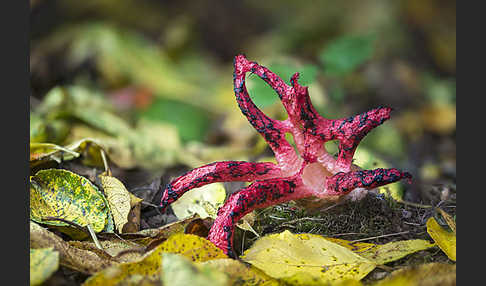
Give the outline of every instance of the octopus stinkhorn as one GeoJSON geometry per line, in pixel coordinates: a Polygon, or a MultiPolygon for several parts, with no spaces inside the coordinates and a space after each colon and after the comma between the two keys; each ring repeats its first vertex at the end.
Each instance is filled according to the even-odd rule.
{"type": "Polygon", "coordinates": [[[167,185],[161,200],[161,208],[165,208],[189,190],[211,183],[232,181],[253,182],[252,184],[231,194],[223,206],[219,209],[217,217],[209,232],[208,239],[230,256],[234,257],[233,243],[234,225],[246,214],[258,208],[263,208],[292,200],[313,197],[325,199],[341,198],[354,190],[368,190],[397,181],[403,178],[411,179],[411,174],[393,168],[387,169],[362,170],[352,164],[353,156],[358,145],[365,135],[372,129],[390,118],[391,107],[379,107],[358,115],[340,119],[327,119],[319,115],[311,103],[307,87],[298,84],[299,73],[295,73],[290,80],[291,85],[286,84],[281,78],[265,67],[249,60],[243,55],[237,55],[234,61],[234,90],[239,108],[251,124],[264,138],[274,152],[277,164],[265,162],[225,161],[212,163],[192,170],[180,176],[167,185]],[[289,116],[283,121],[268,118],[252,101],[245,86],[245,77],[248,72],[255,74],[271,86],[278,95],[289,116]],[[337,158],[327,152],[324,143],[331,140],[339,140],[339,150],[337,158]],[[298,153],[285,138],[285,133],[290,133],[293,137],[298,153]]]}

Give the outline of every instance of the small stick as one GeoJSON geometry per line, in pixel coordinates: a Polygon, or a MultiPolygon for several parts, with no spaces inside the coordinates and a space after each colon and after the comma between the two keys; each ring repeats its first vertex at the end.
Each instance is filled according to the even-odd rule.
{"type": "Polygon", "coordinates": [[[365,238],[351,241],[352,242],[356,242],[368,240],[379,238],[387,237],[392,236],[408,233],[411,231],[404,231],[402,232],[388,234],[372,237],[365,238]]]}
{"type": "Polygon", "coordinates": [[[91,224],[87,224],[87,228],[91,236],[96,247],[103,251],[105,251],[104,250],[98,239],[94,230],[91,224]]]}

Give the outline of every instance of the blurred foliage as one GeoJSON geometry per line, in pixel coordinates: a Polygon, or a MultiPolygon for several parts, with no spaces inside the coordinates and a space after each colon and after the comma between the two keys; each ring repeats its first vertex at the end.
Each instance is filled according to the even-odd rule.
{"type": "MultiPolygon", "coordinates": [[[[152,139],[142,139],[137,132],[123,145],[137,154],[133,166],[143,158],[143,166],[166,167],[179,163],[192,165],[212,160],[243,159],[254,156],[267,156],[269,152],[242,115],[235,102],[231,80],[232,67],[231,60],[237,53],[244,53],[250,58],[268,67],[288,82],[293,73],[300,72],[301,84],[307,85],[314,105],[321,114],[329,118],[346,117],[382,105],[394,107],[393,118],[369,134],[362,144],[370,152],[395,166],[417,171],[418,182],[429,182],[430,176],[422,178],[420,170],[424,164],[433,165],[438,172],[435,181],[455,183],[455,132],[456,128],[455,47],[456,36],[455,1],[361,1],[355,0],[343,2],[321,1],[308,5],[291,1],[252,1],[213,5],[205,0],[197,3],[185,1],[142,1],[136,4],[131,1],[102,0],[77,2],[53,1],[33,1],[31,11],[31,83],[33,93],[31,103],[31,141],[64,145],[72,142],[77,120],[115,137],[138,126],[139,121],[162,123],[165,129],[175,128],[177,135],[163,135],[155,146],[152,139]],[[44,97],[56,86],[70,86],[78,93],[97,93],[94,97],[78,95],[79,101],[55,109],[44,97]],[[153,147],[180,151],[163,151],[164,156],[155,155],[153,147]],[[175,154],[188,154],[194,158],[181,159],[175,154]],[[147,158],[153,158],[159,163],[149,164],[147,158]],[[76,119],[66,121],[66,116],[76,119]]],[[[248,78],[249,92],[255,103],[271,117],[285,119],[286,115],[275,93],[259,78],[251,74],[248,78]]],[[[143,133],[151,137],[155,129],[143,133]]]]}

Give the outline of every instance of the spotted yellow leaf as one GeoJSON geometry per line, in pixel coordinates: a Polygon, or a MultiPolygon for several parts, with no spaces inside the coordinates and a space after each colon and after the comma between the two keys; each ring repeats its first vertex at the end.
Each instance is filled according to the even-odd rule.
{"type": "Polygon", "coordinates": [[[152,250],[147,253],[141,258],[135,261],[116,265],[103,270],[88,278],[83,285],[116,285],[122,281],[126,280],[135,275],[141,275],[152,281],[159,280],[162,262],[162,253],[178,253],[196,262],[201,262],[219,258],[228,258],[222,251],[209,241],[199,236],[188,234],[174,234],[165,241],[152,250]]]}
{"type": "Polygon", "coordinates": [[[454,232],[448,231],[441,227],[437,222],[434,217],[430,217],[427,221],[426,225],[427,227],[427,231],[432,238],[437,244],[439,247],[451,260],[456,261],[456,236],[454,232]]]}
{"type": "Polygon", "coordinates": [[[33,176],[30,177],[30,218],[34,221],[45,224],[57,226],[64,226],[69,227],[70,225],[62,221],[50,220],[45,218],[52,217],[66,220],[77,224],[83,226],[91,225],[95,232],[108,231],[113,231],[113,224],[108,202],[102,193],[87,179],[67,170],[59,169],[46,169],[38,172],[33,176]]]}

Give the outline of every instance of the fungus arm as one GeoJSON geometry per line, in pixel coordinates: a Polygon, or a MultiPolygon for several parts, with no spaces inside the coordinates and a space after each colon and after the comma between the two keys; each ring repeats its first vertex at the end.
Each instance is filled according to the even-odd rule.
{"type": "Polygon", "coordinates": [[[310,193],[303,184],[301,179],[297,175],[292,177],[271,179],[262,181],[258,181],[232,194],[218,212],[218,215],[209,232],[208,239],[230,256],[234,258],[235,254],[233,248],[234,225],[245,215],[255,209],[263,208],[285,202],[310,196],[310,193]]]}
{"type": "Polygon", "coordinates": [[[344,173],[345,172],[340,172],[331,177],[328,177],[326,181],[326,188],[325,195],[344,195],[357,188],[364,188],[369,190],[378,187],[398,181],[404,178],[409,180],[413,177],[407,172],[403,172],[394,168],[387,169],[379,168],[372,170],[363,170],[344,173]]]}
{"type": "Polygon", "coordinates": [[[194,169],[180,176],[167,185],[163,193],[161,201],[162,211],[170,204],[175,201],[186,192],[194,188],[200,187],[211,183],[236,181],[249,182],[259,179],[260,180],[281,176],[280,169],[275,164],[268,162],[257,163],[240,161],[225,161],[221,162],[216,162],[194,169]]]}

